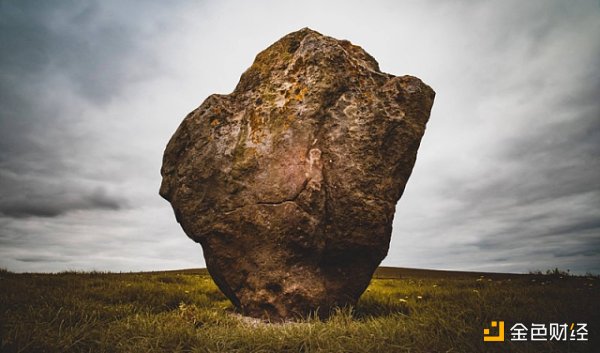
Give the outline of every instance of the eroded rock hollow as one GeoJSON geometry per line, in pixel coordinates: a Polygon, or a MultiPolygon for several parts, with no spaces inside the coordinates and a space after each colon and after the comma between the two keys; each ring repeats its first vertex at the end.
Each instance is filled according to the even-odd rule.
{"type": "Polygon", "coordinates": [[[368,285],[374,271],[388,251],[396,203],[401,196],[412,170],[434,99],[435,92],[418,78],[382,73],[375,59],[359,47],[345,40],[337,40],[306,28],[287,35],[257,55],[253,64],[242,76],[235,90],[229,95],[212,95],[184,119],[166,147],[161,173],[163,177],[160,194],[171,203],[178,221],[188,236],[202,245],[207,267],[216,284],[243,314],[278,321],[301,317],[314,310],[325,317],[331,308],[355,303],[368,285]]]}

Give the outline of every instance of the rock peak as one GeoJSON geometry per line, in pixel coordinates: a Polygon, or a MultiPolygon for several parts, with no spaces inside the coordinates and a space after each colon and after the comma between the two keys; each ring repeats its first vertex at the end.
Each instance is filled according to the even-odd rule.
{"type": "Polygon", "coordinates": [[[274,320],[285,320],[303,316],[315,310],[325,317],[331,308],[355,303],[368,284],[375,269],[387,253],[396,203],[401,196],[414,164],[418,147],[436,94],[415,76],[398,77],[381,72],[375,59],[358,46],[304,28],[285,36],[258,54],[250,68],[243,73],[234,91],[229,95],[213,95],[186,117],[171,139],[164,153],[160,194],[171,203],[177,219],[189,237],[202,245],[208,270],[221,290],[244,314],[274,320]]]}
{"type": "Polygon", "coordinates": [[[367,71],[385,78],[393,77],[393,75],[381,73],[377,61],[361,48],[346,40],[338,40],[307,28],[302,29],[291,33],[283,37],[257,55],[252,65],[242,76],[234,92],[249,91],[261,82],[268,82],[270,76],[282,73],[286,75],[291,71],[304,66],[326,68],[330,71],[335,71],[350,67],[355,71],[363,72],[367,71]]]}

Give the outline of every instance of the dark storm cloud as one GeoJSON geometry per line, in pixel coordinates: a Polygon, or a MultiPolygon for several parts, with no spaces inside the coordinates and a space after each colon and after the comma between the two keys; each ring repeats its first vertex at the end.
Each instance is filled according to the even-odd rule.
{"type": "MultiPolygon", "coordinates": [[[[471,51],[456,56],[451,64],[460,67],[464,61],[469,63],[459,81],[431,85],[439,90],[428,132],[425,136],[413,178],[407,188],[407,200],[400,201],[399,214],[408,218],[396,223],[398,235],[409,234],[412,243],[428,249],[412,257],[407,249],[404,256],[414,261],[429,257],[435,266],[500,271],[522,271],[562,267],[580,272],[600,272],[600,113],[598,97],[600,90],[600,45],[593,38],[600,35],[600,6],[583,1],[569,2],[508,2],[463,2],[466,25],[462,30],[472,33],[462,38],[473,43],[461,45],[471,51]],[[409,209],[419,203],[423,205],[419,212],[409,209]],[[447,142],[445,150],[436,146],[447,142]],[[450,106],[445,99],[454,100],[450,106]]],[[[448,7],[447,17],[458,14],[455,7],[448,7]]],[[[450,32],[449,39],[458,33],[450,32]]]]}
{"type": "MultiPolygon", "coordinates": [[[[501,202],[505,201],[515,206],[591,192],[600,194],[600,162],[597,157],[600,153],[600,109],[582,109],[573,105],[569,111],[573,116],[568,120],[547,123],[543,125],[533,126],[531,130],[523,131],[520,136],[514,137],[502,142],[504,146],[494,153],[495,166],[471,187],[446,190],[445,196],[452,197],[468,198],[472,200],[487,200],[501,202]],[[504,167],[510,172],[507,176],[504,167]],[[456,193],[463,192],[462,196],[456,193]]],[[[594,204],[594,208],[598,209],[600,204],[594,204]]],[[[599,202],[598,197],[594,202],[599,202]]],[[[491,202],[490,207],[495,206],[491,202]]]]}
{"type": "MultiPolygon", "coordinates": [[[[117,9],[109,12],[97,2],[60,1],[50,2],[15,1],[2,3],[0,9],[0,39],[3,54],[0,60],[3,76],[11,79],[13,86],[3,87],[3,92],[14,90],[14,84],[35,84],[43,80],[45,75],[58,73],[65,76],[73,84],[76,91],[86,98],[100,104],[120,94],[123,83],[132,81],[148,75],[150,62],[146,62],[131,66],[123,65],[134,58],[127,54],[141,50],[139,42],[143,44],[146,34],[135,25],[136,17],[131,17],[131,22],[122,20],[117,9]]],[[[124,5],[121,9],[125,12],[132,10],[124,5]]],[[[47,86],[43,89],[53,89],[47,86]]]]}
{"type": "MultiPolygon", "coordinates": [[[[13,217],[39,216],[48,217],[61,215],[68,211],[80,209],[120,209],[125,201],[108,194],[104,187],[83,176],[96,167],[94,161],[89,157],[81,163],[76,161],[90,151],[98,133],[95,129],[111,126],[100,122],[95,122],[90,114],[90,106],[102,107],[121,94],[125,85],[147,76],[152,65],[151,58],[135,66],[133,53],[144,55],[144,49],[139,46],[149,34],[120,18],[117,7],[110,11],[96,2],[61,1],[55,2],[9,1],[0,3],[0,117],[0,167],[2,171],[0,189],[0,213],[13,217]]],[[[111,175],[105,180],[118,179],[119,175],[111,175]]],[[[109,160],[105,164],[116,163],[109,160]]]]}
{"type": "Polygon", "coordinates": [[[543,250],[537,254],[561,257],[580,255],[591,257],[586,266],[593,266],[598,271],[597,257],[600,253],[600,163],[600,107],[593,96],[598,93],[598,82],[579,82],[578,86],[570,88],[575,97],[548,104],[538,114],[565,114],[566,119],[537,125],[517,136],[510,139],[494,154],[497,161],[497,169],[474,183],[472,187],[447,190],[445,196],[456,198],[475,209],[465,210],[462,219],[467,222],[493,217],[499,221],[500,226],[488,228],[474,244],[481,250],[492,253],[500,249],[529,248],[533,254],[537,248],[543,250]],[[501,168],[509,168],[509,173],[502,172],[501,168]]]}
{"type": "Polygon", "coordinates": [[[162,238],[174,228],[170,222],[166,227],[152,204],[156,196],[158,167],[150,163],[160,152],[148,147],[156,140],[152,130],[153,116],[143,119],[150,98],[136,95],[137,90],[145,87],[146,82],[159,79],[164,73],[155,46],[160,45],[160,36],[176,27],[172,15],[180,13],[183,3],[165,5],[154,2],[95,1],[91,2],[69,1],[0,1],[0,250],[1,266],[22,270],[48,271],[75,268],[140,269],[147,248],[153,246],[170,247],[162,238]]]}
{"type": "MultiPolygon", "coordinates": [[[[0,78],[0,161],[2,168],[20,172],[29,172],[33,167],[61,169],[62,160],[55,150],[56,146],[66,143],[73,142],[64,131],[65,115],[70,113],[44,101],[47,95],[63,87],[52,87],[51,77],[66,74],[76,78],[67,67],[81,73],[88,64],[89,60],[76,61],[68,57],[88,52],[84,46],[86,29],[84,25],[76,25],[77,18],[92,16],[94,9],[90,4],[37,2],[4,2],[0,3],[0,78]],[[48,130],[58,131],[61,138],[50,141],[48,130]]],[[[108,90],[99,89],[94,98],[100,99],[107,96],[108,90]]],[[[85,86],[86,77],[83,77],[74,84],[85,86]]],[[[98,80],[97,85],[101,87],[111,80],[98,80]]],[[[90,82],[89,87],[94,87],[90,82]]]]}
{"type": "Polygon", "coordinates": [[[68,261],[62,258],[49,256],[38,256],[34,257],[16,257],[16,260],[22,262],[38,263],[57,262],[68,262],[68,261]]]}
{"type": "Polygon", "coordinates": [[[474,247],[475,251],[465,250],[465,254],[471,253],[485,261],[501,264],[520,259],[523,267],[529,260],[533,269],[543,270],[555,266],[562,266],[580,273],[600,271],[600,163],[600,106],[588,97],[597,92],[595,84],[580,82],[572,88],[574,94],[585,96],[581,99],[551,103],[534,113],[542,115],[553,114],[564,114],[566,118],[532,126],[518,135],[502,141],[491,154],[493,160],[483,172],[457,180],[454,185],[449,185],[440,192],[440,196],[456,201],[460,206],[437,221],[437,227],[445,230],[457,239],[463,237],[476,239],[464,242],[464,248],[474,247]],[[502,254],[509,256],[493,256],[502,254]]]}
{"type": "Polygon", "coordinates": [[[99,7],[100,3],[92,2],[62,1],[55,2],[9,1],[0,3],[0,137],[0,166],[19,172],[40,169],[57,170],[63,167],[65,152],[80,144],[88,136],[80,136],[80,127],[73,124],[86,120],[86,112],[81,103],[68,99],[81,98],[97,105],[105,105],[114,97],[120,95],[125,84],[148,75],[152,62],[147,61],[134,66],[132,53],[144,54],[139,43],[143,43],[144,33],[131,24],[99,7]],[[61,94],[65,97],[55,97],[61,94]]]}
{"type": "Polygon", "coordinates": [[[64,191],[53,194],[32,195],[25,194],[20,197],[4,198],[0,199],[0,214],[10,217],[17,218],[36,216],[43,217],[54,217],[62,215],[70,211],[79,210],[91,210],[95,209],[118,210],[123,207],[124,201],[112,196],[108,195],[104,189],[98,188],[90,193],[78,192],[72,192],[64,191]]]}

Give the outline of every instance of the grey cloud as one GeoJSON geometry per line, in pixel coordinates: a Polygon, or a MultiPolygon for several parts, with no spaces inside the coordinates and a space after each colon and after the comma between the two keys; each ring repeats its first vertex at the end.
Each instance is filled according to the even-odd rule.
{"type": "MultiPolygon", "coordinates": [[[[117,210],[129,207],[126,195],[118,195],[116,191],[107,189],[110,184],[103,180],[95,180],[82,177],[87,168],[83,166],[74,171],[64,162],[60,153],[51,149],[49,144],[47,153],[41,152],[36,154],[31,152],[3,162],[0,171],[0,216],[19,218],[35,216],[44,217],[53,217],[60,216],[72,211],[81,210],[117,210]]],[[[64,158],[70,158],[67,154],[64,158]]]]}
{"type": "Polygon", "coordinates": [[[61,258],[57,257],[45,256],[37,256],[33,257],[16,257],[15,259],[18,261],[23,262],[36,263],[57,262],[68,262],[68,260],[61,258]]]}
{"type": "MultiPolygon", "coordinates": [[[[447,150],[437,149],[439,165],[432,164],[435,160],[418,159],[413,178],[407,188],[407,199],[400,201],[399,214],[407,217],[395,223],[395,233],[424,248],[439,266],[451,268],[472,268],[517,271],[563,267],[582,273],[600,271],[600,160],[600,106],[597,98],[600,91],[600,76],[594,68],[600,63],[600,45],[591,38],[600,34],[598,7],[585,2],[543,4],[535,1],[524,3],[479,3],[468,11],[483,30],[485,40],[464,58],[470,62],[469,76],[456,87],[465,91],[438,90],[435,113],[430,123],[434,130],[426,135],[419,155],[427,157],[427,148],[437,148],[430,138],[449,145],[447,150]],[[440,121],[445,134],[460,133],[459,127],[474,132],[460,135],[469,138],[460,140],[436,134],[436,119],[452,119],[456,126],[440,121]],[[444,94],[463,102],[460,110],[452,111],[445,105],[444,94]],[[464,109],[474,105],[478,108],[470,111],[464,109]],[[513,5],[520,11],[508,11],[513,5]]],[[[400,252],[391,247],[393,256],[415,259],[408,250],[400,252]]]]}
{"type": "MultiPolygon", "coordinates": [[[[26,82],[32,84],[44,79],[45,75],[64,75],[70,80],[79,94],[99,104],[119,95],[126,83],[150,75],[153,62],[150,55],[142,62],[135,62],[139,57],[131,54],[145,55],[143,45],[155,29],[144,32],[138,28],[135,15],[126,21],[119,17],[120,12],[118,7],[110,7],[110,2],[101,3],[64,1],[38,3],[40,2],[20,1],[18,2],[3,2],[0,6],[0,41],[3,54],[0,65],[3,69],[3,75],[12,79],[11,83],[26,82]]],[[[138,13],[157,18],[160,13],[140,9],[138,13]]],[[[121,6],[124,13],[133,10],[130,3],[121,6]]],[[[3,87],[4,92],[12,87],[3,87]]]]}
{"type": "MultiPolygon", "coordinates": [[[[118,6],[114,3],[60,1],[56,2],[6,1],[0,3],[0,110],[0,195],[0,213],[13,217],[39,216],[54,217],[76,209],[120,209],[124,206],[123,197],[115,197],[105,191],[120,178],[125,156],[109,155],[111,146],[100,152],[102,160],[94,161],[99,151],[94,147],[115,128],[109,118],[94,113],[94,109],[103,109],[116,97],[121,96],[129,84],[158,76],[155,72],[159,67],[147,52],[151,48],[149,40],[160,28],[160,19],[179,7],[173,6],[168,9],[158,8],[153,3],[136,10],[136,4],[128,3],[118,6]],[[107,171],[104,176],[97,171],[102,168],[107,171]],[[104,178],[100,184],[92,178],[104,178]]],[[[122,148],[121,153],[125,155],[128,149],[122,148]]]]}
{"type": "Polygon", "coordinates": [[[596,257],[600,255],[600,244],[597,238],[594,240],[590,240],[593,242],[591,246],[587,243],[579,244],[575,247],[571,247],[567,249],[561,248],[557,249],[552,253],[556,257],[562,257],[566,258],[579,256],[592,257],[596,257]]]}
{"type": "Polygon", "coordinates": [[[476,200],[488,200],[498,202],[506,201],[511,205],[528,204],[582,193],[595,192],[599,195],[594,204],[588,205],[597,209],[600,205],[600,162],[597,157],[600,153],[600,120],[595,117],[579,115],[572,120],[538,126],[532,131],[524,131],[519,137],[515,137],[505,142],[505,146],[495,157],[497,161],[490,172],[468,188],[446,190],[445,195],[449,197],[458,197],[476,200]],[[511,168],[508,175],[501,170],[504,168],[511,168]],[[457,191],[465,194],[457,196],[457,191]]]}
{"type": "Polygon", "coordinates": [[[36,155],[55,162],[62,157],[55,155],[55,147],[46,145],[50,143],[58,145],[68,143],[79,144],[77,129],[69,127],[73,119],[85,112],[77,101],[62,107],[63,102],[55,102],[47,100],[58,92],[63,92],[65,103],[70,99],[69,95],[81,97],[96,105],[106,105],[112,98],[120,95],[127,82],[149,76],[152,69],[152,60],[134,63],[137,58],[134,53],[143,55],[145,49],[139,44],[144,42],[140,31],[136,30],[134,22],[123,22],[118,19],[111,19],[99,3],[62,1],[54,2],[42,2],[19,1],[15,2],[1,2],[0,7],[0,104],[0,161],[36,155]]]}
{"type": "MultiPolygon", "coordinates": [[[[145,136],[135,118],[122,110],[111,114],[109,107],[114,104],[123,107],[123,97],[130,94],[131,86],[159,78],[164,71],[156,60],[154,37],[175,24],[165,19],[180,9],[181,4],[172,4],[167,7],[154,3],[110,2],[84,2],[68,1],[46,2],[22,1],[0,1],[0,149],[0,249],[3,266],[24,269],[48,270],[65,268],[67,259],[70,266],[89,268],[90,254],[111,246],[115,249],[129,249],[136,236],[149,221],[128,229],[129,236],[120,240],[118,246],[112,241],[124,223],[136,223],[138,219],[119,220],[119,214],[129,214],[132,209],[148,207],[146,193],[156,194],[156,184],[149,184],[145,157],[139,147],[145,136]],[[44,254],[49,251],[56,253],[50,257],[44,254]]],[[[152,243],[160,243],[157,232],[152,243]]],[[[135,217],[145,218],[143,212],[135,217]]]]}
{"type": "Polygon", "coordinates": [[[37,194],[24,193],[0,198],[0,214],[10,217],[19,218],[36,216],[41,217],[54,217],[63,215],[68,212],[78,210],[118,210],[127,205],[126,201],[121,198],[110,195],[101,187],[91,191],[72,191],[65,189],[59,191],[54,189],[47,190],[43,189],[37,191],[37,194]],[[39,193],[43,190],[47,192],[44,194],[39,193]]]}

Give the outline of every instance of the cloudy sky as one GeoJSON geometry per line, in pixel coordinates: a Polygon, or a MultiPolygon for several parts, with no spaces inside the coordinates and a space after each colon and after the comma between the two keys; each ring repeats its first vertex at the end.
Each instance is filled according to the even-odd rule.
{"type": "Polygon", "coordinates": [[[284,35],[307,26],[322,33],[360,45],[378,60],[384,72],[416,75],[437,90],[437,97],[413,174],[397,209],[390,252],[383,265],[426,268],[518,272],[557,267],[579,273],[600,271],[600,1],[371,1],[240,1],[13,1],[0,1],[0,266],[15,271],[105,270],[130,271],[204,267],[201,247],[187,238],[175,220],[169,204],[158,196],[162,150],[184,116],[212,93],[230,93],[257,53],[284,35]]]}

